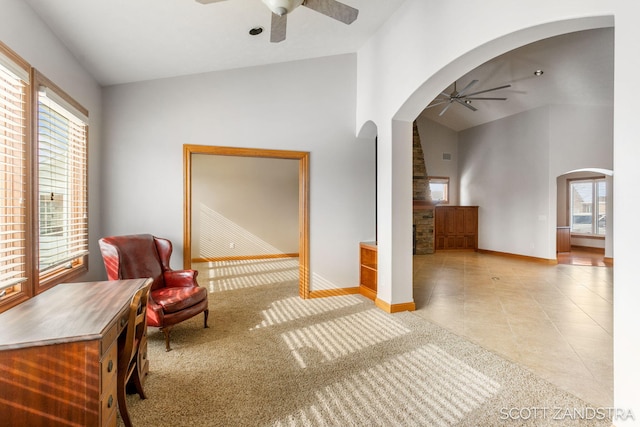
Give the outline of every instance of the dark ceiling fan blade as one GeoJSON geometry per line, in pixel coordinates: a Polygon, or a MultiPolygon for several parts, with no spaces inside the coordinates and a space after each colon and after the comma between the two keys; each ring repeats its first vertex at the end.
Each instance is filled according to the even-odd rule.
{"type": "Polygon", "coordinates": [[[204,4],[216,3],[217,2],[225,1],[227,0],[195,0],[199,3],[204,4]]]}
{"type": "Polygon", "coordinates": [[[475,95],[488,92],[506,88],[511,87],[510,83],[509,85],[505,85],[493,88],[475,92],[467,95],[467,98],[475,95]]]}
{"type": "Polygon", "coordinates": [[[445,105],[445,107],[439,114],[439,116],[441,116],[450,108],[453,103],[451,100],[446,107],[445,105]]]}
{"type": "Polygon", "coordinates": [[[477,81],[479,80],[472,80],[471,82],[464,87],[461,91],[457,93],[457,96],[461,96],[472,87],[479,82],[477,81]]]}
{"type": "Polygon", "coordinates": [[[469,100],[507,100],[507,98],[501,97],[503,98],[491,97],[464,97],[464,99],[469,100]]]}
{"type": "Polygon", "coordinates": [[[434,102],[436,103],[431,104],[424,108],[426,109],[437,106],[447,103],[448,103],[452,102],[448,99],[446,100],[441,100],[438,102],[434,102]]]}
{"type": "Polygon", "coordinates": [[[273,43],[277,43],[282,41],[286,39],[287,14],[280,16],[272,12],[271,26],[270,41],[273,43]]]}
{"type": "Polygon", "coordinates": [[[330,17],[346,24],[350,24],[357,19],[358,14],[358,10],[335,0],[306,0],[303,5],[322,14],[330,17]]]}
{"type": "Polygon", "coordinates": [[[469,104],[471,103],[467,103],[463,100],[459,99],[455,99],[453,100],[468,108],[472,110],[473,111],[477,111],[477,108],[476,108],[469,104]]]}

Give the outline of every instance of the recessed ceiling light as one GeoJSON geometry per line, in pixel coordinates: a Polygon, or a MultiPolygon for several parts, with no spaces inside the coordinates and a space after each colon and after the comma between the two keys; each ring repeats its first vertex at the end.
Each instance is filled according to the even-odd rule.
{"type": "Polygon", "coordinates": [[[261,27],[255,27],[251,29],[250,28],[249,34],[253,36],[255,36],[260,34],[263,32],[263,28],[261,27]]]}
{"type": "Polygon", "coordinates": [[[539,69],[535,71],[534,70],[534,75],[537,76],[541,76],[544,72],[544,71],[539,69]]]}

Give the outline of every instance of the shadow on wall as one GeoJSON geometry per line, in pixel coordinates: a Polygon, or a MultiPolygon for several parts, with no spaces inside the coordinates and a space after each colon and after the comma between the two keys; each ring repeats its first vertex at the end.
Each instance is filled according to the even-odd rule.
{"type": "Polygon", "coordinates": [[[251,256],[283,254],[283,252],[237,224],[216,211],[201,203],[199,209],[200,220],[199,227],[193,231],[193,239],[198,239],[199,247],[194,258],[201,259],[238,256],[251,256]]]}

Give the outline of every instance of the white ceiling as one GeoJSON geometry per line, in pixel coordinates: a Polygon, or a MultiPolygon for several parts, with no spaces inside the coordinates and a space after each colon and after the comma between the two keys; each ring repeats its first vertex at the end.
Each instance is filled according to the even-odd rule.
{"type": "MultiPolygon", "coordinates": [[[[347,4],[360,10],[358,18],[352,25],[346,25],[304,7],[299,7],[288,16],[287,39],[277,44],[269,42],[270,10],[259,0],[230,0],[204,5],[192,0],[25,0],[102,86],[244,67],[355,52],[400,7],[404,0],[341,0],[347,4]],[[249,30],[259,25],[266,30],[259,36],[248,35],[249,30]]],[[[472,92],[509,84],[513,87],[483,95],[507,97],[508,101],[473,101],[475,112],[457,104],[448,109],[442,117],[438,115],[444,106],[427,109],[423,114],[431,119],[457,131],[548,104],[568,104],[613,105],[613,29],[601,29],[569,34],[537,42],[495,58],[457,79],[458,91],[473,79],[479,80],[472,92]],[[545,71],[540,78],[532,74],[537,68],[545,71]]],[[[450,37],[456,37],[453,28],[450,37]]],[[[450,93],[451,87],[442,89],[450,93]]]]}
{"type": "Polygon", "coordinates": [[[364,43],[405,0],[342,0],[342,2],[359,10],[359,17],[350,25],[344,24],[305,7],[298,7],[287,18],[287,39],[280,43],[269,43],[271,12],[261,0],[230,0],[205,5],[190,0],[25,0],[69,49],[101,85],[108,85],[282,62],[354,52],[358,50],[364,43]],[[259,25],[266,30],[258,36],[249,35],[249,30],[259,25]]]}

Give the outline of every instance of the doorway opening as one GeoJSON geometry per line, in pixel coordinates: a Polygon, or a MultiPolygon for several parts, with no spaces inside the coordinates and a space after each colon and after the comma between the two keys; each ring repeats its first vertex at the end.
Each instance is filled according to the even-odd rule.
{"type": "Polygon", "coordinates": [[[192,252],[194,242],[192,234],[194,225],[193,192],[194,159],[196,155],[226,156],[248,158],[275,159],[282,159],[297,160],[298,164],[298,226],[299,294],[301,298],[305,299],[309,298],[310,292],[309,285],[310,281],[309,256],[309,152],[241,148],[229,147],[191,145],[184,145],[183,155],[184,165],[184,267],[190,269],[194,258],[192,252]]]}

